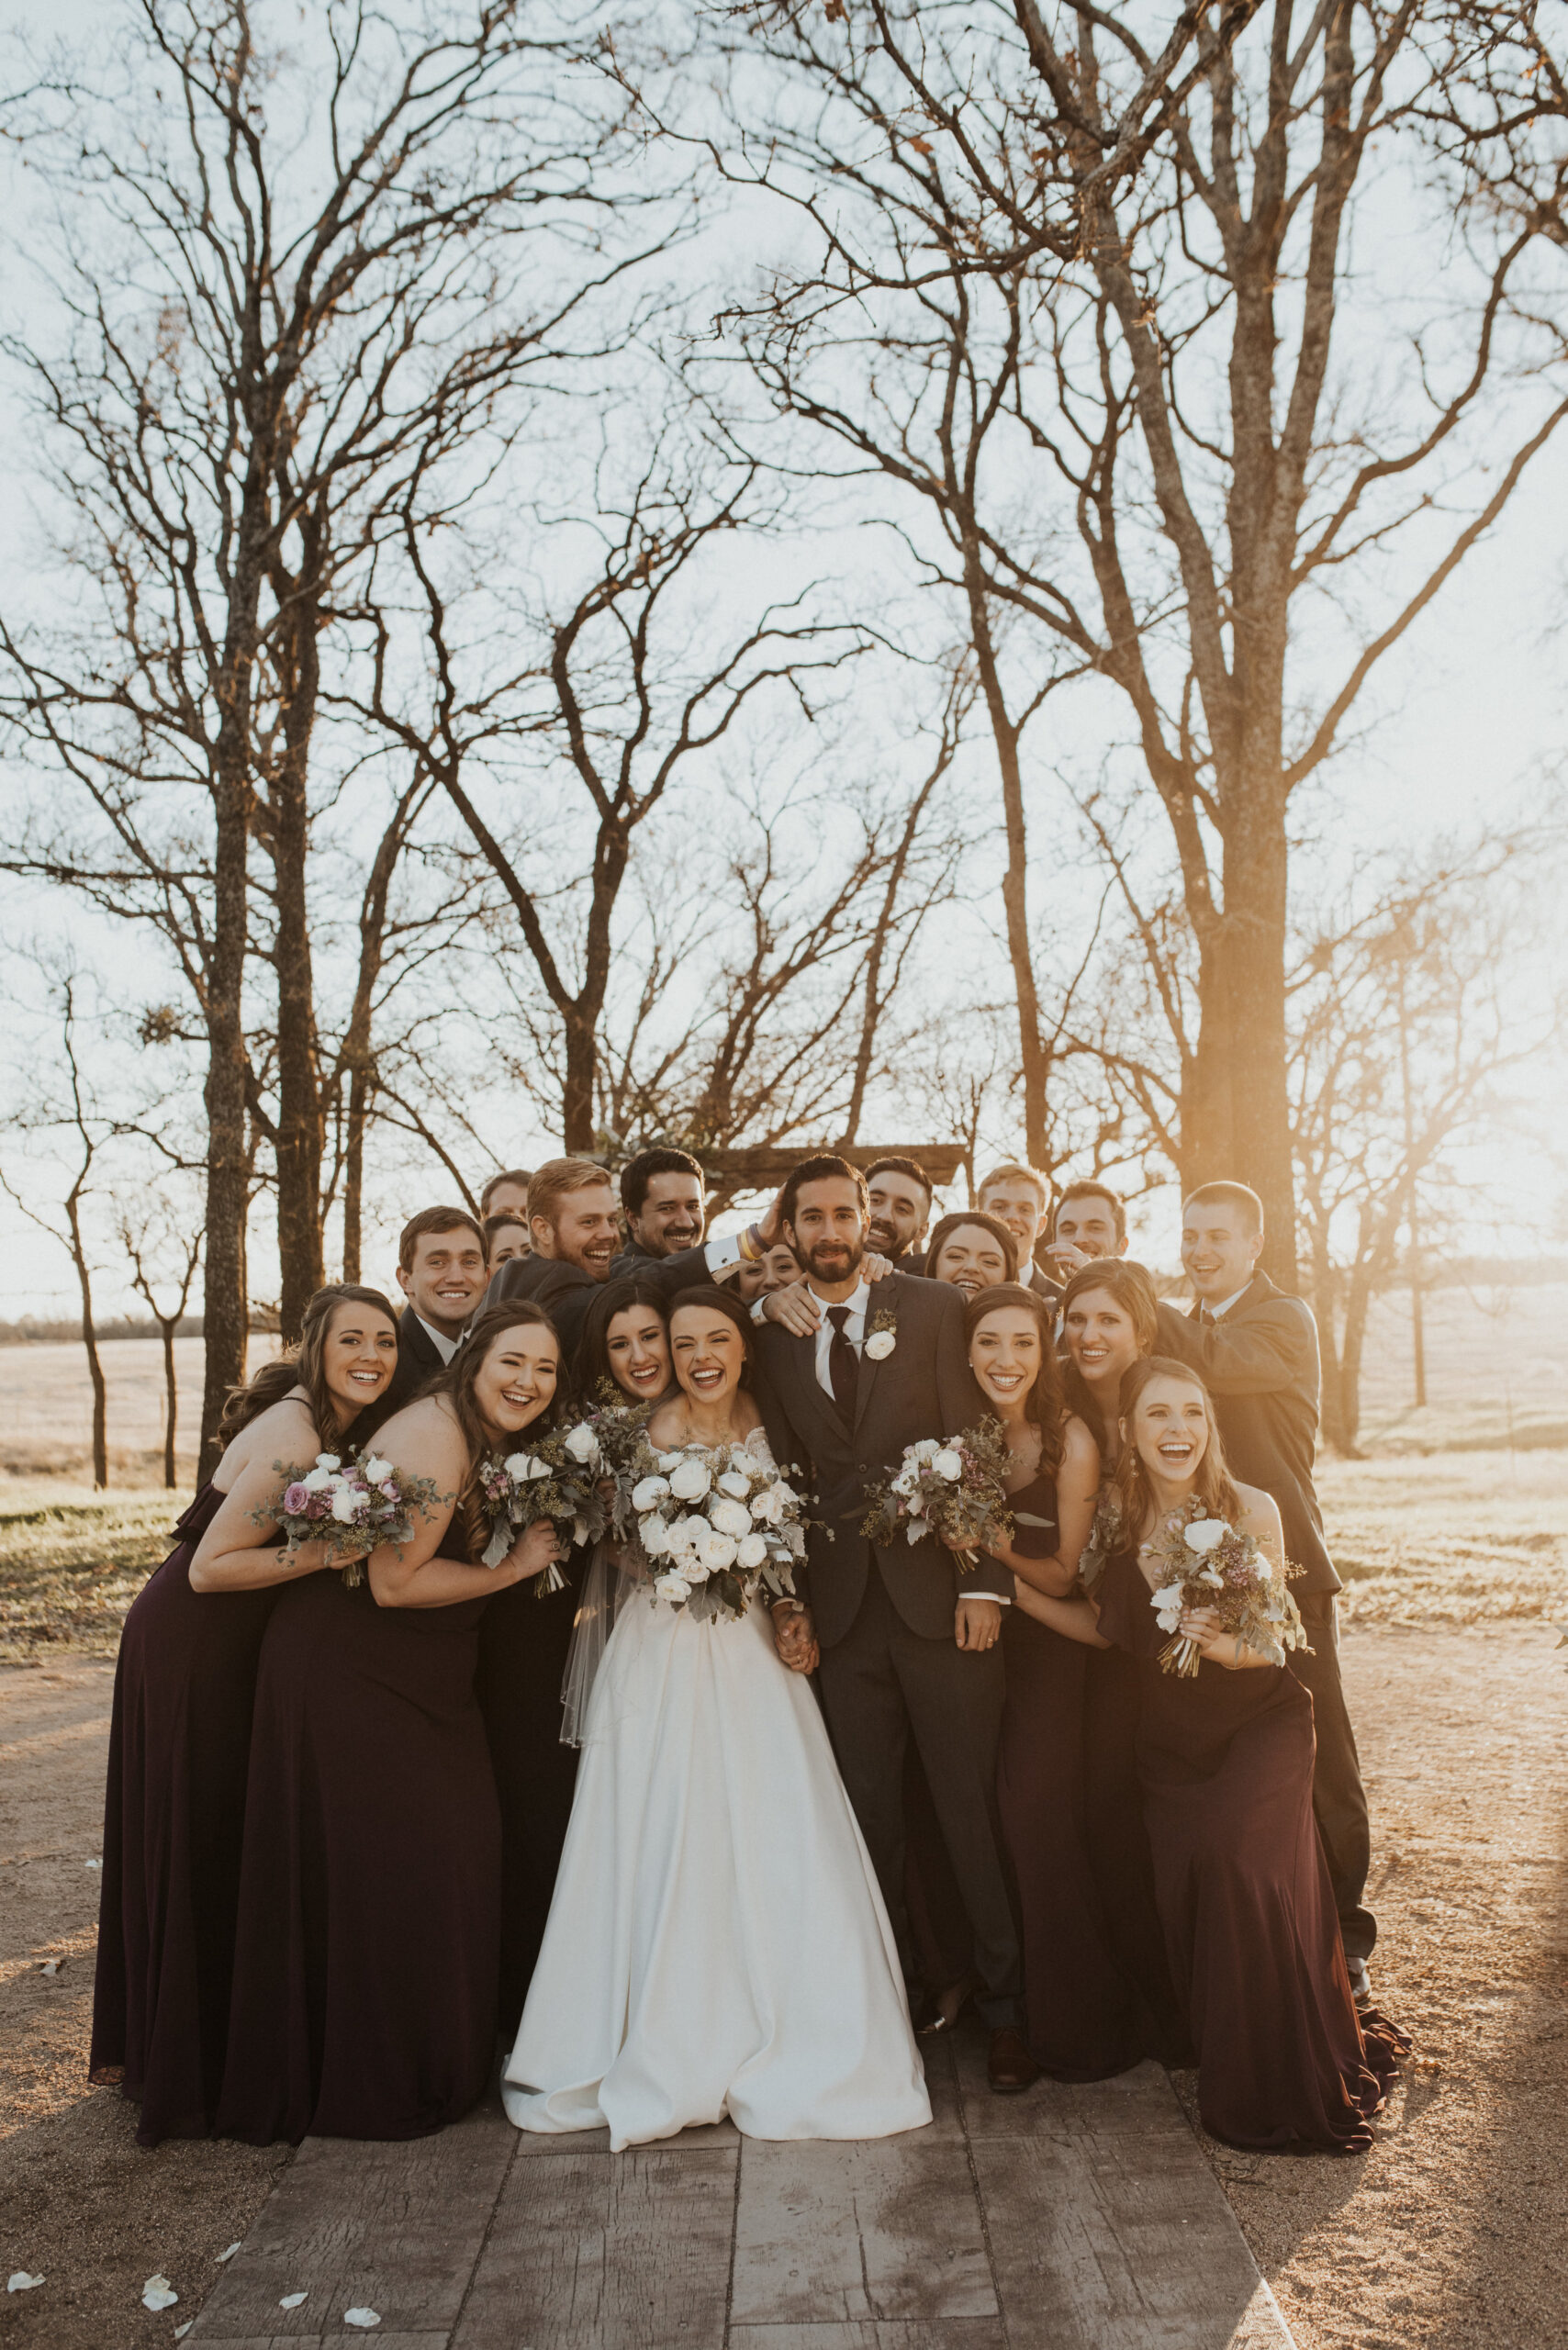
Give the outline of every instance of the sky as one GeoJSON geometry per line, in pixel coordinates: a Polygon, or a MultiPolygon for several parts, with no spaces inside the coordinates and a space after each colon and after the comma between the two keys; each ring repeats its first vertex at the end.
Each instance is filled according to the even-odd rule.
{"type": "MultiPolygon", "coordinates": [[[[1562,805],[1561,757],[1568,688],[1568,581],[1560,517],[1568,510],[1568,439],[1559,439],[1540,459],[1489,540],[1475,551],[1383,667],[1362,709],[1360,736],[1337,760],[1306,811],[1313,837],[1298,855],[1297,885],[1312,883],[1315,867],[1341,876],[1372,853],[1413,847],[1438,834],[1507,815],[1542,814],[1562,805]]],[[[1553,1238],[1568,1183],[1568,1126],[1558,1096],[1543,1088],[1535,1145],[1521,1151],[1515,1136],[1478,1143],[1469,1155],[1478,1194],[1486,1198],[1477,1218],[1504,1254],[1553,1238]]],[[[63,1253],[0,1198],[0,1320],[74,1310],[73,1281],[63,1253]]],[[[28,588],[17,559],[30,534],[27,436],[0,409],[0,596],[12,610],[28,588]]],[[[1036,740],[1030,811],[1036,842],[1050,843],[1063,817],[1051,767],[1080,768],[1095,755],[1097,713],[1083,698],[1067,704],[1058,734],[1036,740]]],[[[91,933],[56,897],[9,890],[3,901],[8,934],[91,933]]],[[[1146,1218],[1134,1212],[1135,1243],[1157,1265],[1174,1261],[1175,1201],[1163,1197],[1146,1218]]],[[[48,21],[69,38],[113,17],[116,0],[55,0],[48,21]]],[[[0,260],[0,301],[23,331],[37,296],[12,259],[0,260]]],[[[863,529],[855,545],[835,551],[834,564],[875,578],[879,533],[863,529]]],[[[1564,975],[1560,955],[1546,954],[1524,979],[1524,995],[1543,1002],[1564,975]]],[[[549,1139],[522,1121],[502,1147],[527,1160],[545,1155],[549,1139]]],[[[37,6],[0,0],[0,28],[38,28],[37,6]]],[[[770,552],[735,550],[737,563],[774,564],[770,552]]]]}

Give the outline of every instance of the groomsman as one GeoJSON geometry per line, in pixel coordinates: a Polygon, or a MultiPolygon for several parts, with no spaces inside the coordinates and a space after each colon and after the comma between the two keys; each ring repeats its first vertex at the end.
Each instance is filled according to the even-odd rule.
{"type": "Polygon", "coordinates": [[[738,1258],[761,1254],[755,1243],[730,1237],[664,1256],[620,1252],[619,1201],[607,1170],[585,1158],[563,1158],[546,1162],[532,1178],[530,1216],[532,1256],[500,1265],[484,1295],[487,1305],[519,1297],[531,1299],[552,1315],[568,1362],[576,1351],[588,1305],[597,1287],[619,1272],[633,1270],[655,1280],[666,1295],[713,1277],[738,1258]]]}
{"type": "Polygon", "coordinates": [[[409,1302],[398,1320],[398,1364],[387,1392],[387,1405],[398,1409],[438,1370],[451,1360],[486,1285],[485,1239],[479,1225],[463,1209],[436,1206],[420,1212],[405,1225],[399,1238],[397,1281],[409,1302]]]}
{"type": "Polygon", "coordinates": [[[700,1164],[690,1153],[664,1146],[641,1152],[629,1160],[620,1173],[619,1191],[629,1241],[611,1270],[616,1277],[644,1272],[650,1260],[661,1261],[699,1246],[704,1237],[706,1179],[700,1164]]]}
{"type": "Polygon", "coordinates": [[[508,1214],[526,1223],[529,1210],[529,1188],[532,1178],[530,1170],[516,1169],[493,1174],[485,1184],[480,1195],[480,1222],[494,1215],[508,1214]]]}
{"type": "Polygon", "coordinates": [[[1036,1169],[1022,1162],[1006,1162],[991,1170],[980,1184],[977,1206],[1001,1222],[1017,1242],[1021,1281],[1055,1307],[1061,1292],[1035,1261],[1035,1247],[1049,1230],[1049,1188],[1046,1178],[1036,1169]]]}
{"type": "Polygon", "coordinates": [[[934,1188],[924,1169],[910,1157],[890,1154],[866,1169],[869,1213],[868,1247],[889,1259],[899,1271],[918,1275],[925,1271],[924,1242],[934,1198],[934,1188]]]}
{"type": "Polygon", "coordinates": [[[952,1553],[932,1539],[889,1553],[859,1532],[868,1484],[893,1471],[909,1443],[947,1436],[973,1423],[983,1408],[965,1349],[962,1297],[948,1285],[891,1272],[872,1287],[862,1270],[870,1213],[865,1179],[845,1158],[826,1153],[802,1161],[782,1189],[778,1216],[823,1314],[818,1329],[800,1336],[769,1321],[758,1328],[759,1401],[778,1459],[810,1461],[814,1505],[799,1600],[774,1610],[778,1651],[793,1670],[819,1670],[822,1697],[836,1755],[895,1930],[917,2024],[930,2021],[931,1999],[919,1986],[904,1898],[904,1757],[912,1733],[924,1765],[943,1837],[973,1933],[981,2019],[991,2027],[990,2081],[999,2093],[1026,2088],[1038,2074],[1022,2037],[1021,1962],[994,1797],[1002,1698],[1001,1604],[1011,1597],[1011,1576],[985,1555],[960,1583],[952,1553]]]}
{"type": "Polygon", "coordinates": [[[1353,1991],[1363,2003],[1371,1996],[1367,1964],[1376,1938],[1375,1921],[1363,1898],[1371,1860],[1368,1807],[1340,1678],[1336,1600],[1340,1583],[1328,1553],[1313,1476],[1320,1394],[1320,1360],[1316,1321],[1305,1301],[1283,1292],[1255,1267],[1264,1234],[1262,1205],[1255,1192],[1238,1182],[1219,1181],[1197,1188],[1184,1204],[1181,1259],[1198,1302],[1188,1315],[1166,1301],[1159,1304],[1158,1349],[1198,1369],[1210,1389],[1229,1465],[1238,1478],[1271,1493],[1281,1509],[1287,1559],[1306,1572],[1292,1584],[1313,1652],[1293,1651],[1289,1666],[1312,1694],[1316,1740],[1313,1803],[1331,1878],[1353,1991]]]}
{"type": "Polygon", "coordinates": [[[1052,1224],[1052,1237],[1046,1252],[1063,1281],[1093,1259],[1126,1256],[1128,1243],[1126,1213],[1121,1197],[1107,1186],[1090,1179],[1069,1184],[1058,1197],[1052,1224]]]}

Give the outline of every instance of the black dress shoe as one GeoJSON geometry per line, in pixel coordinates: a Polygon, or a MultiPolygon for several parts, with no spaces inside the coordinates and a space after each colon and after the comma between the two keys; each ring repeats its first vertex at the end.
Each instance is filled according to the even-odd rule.
{"type": "Polygon", "coordinates": [[[996,2030],[991,2035],[988,2059],[988,2078],[991,2092],[999,2094],[1017,2094],[1027,2090],[1040,2077],[1040,2068],[1033,2058],[1020,2031],[1012,2026],[996,2030]]]}

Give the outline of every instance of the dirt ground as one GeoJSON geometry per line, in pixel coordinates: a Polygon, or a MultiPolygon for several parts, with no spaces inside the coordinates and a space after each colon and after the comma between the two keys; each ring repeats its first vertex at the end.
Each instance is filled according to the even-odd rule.
{"type": "MultiPolygon", "coordinates": [[[[1470,1455],[1418,1462],[1345,1464],[1324,1475],[1331,1534],[1354,1577],[1348,1596],[1344,1664],[1373,1808],[1377,1998],[1415,2036],[1416,2055],[1366,2158],[1249,2157],[1204,2143],[1302,2350],[1534,2350],[1568,2340],[1568,2187],[1560,2149],[1568,2079],[1568,1662],[1544,1617],[1568,1614],[1568,1455],[1470,1455]]],[[[85,2087],[103,1761],[118,1617],[136,1579],[125,1544],[112,1576],[91,1565],[92,1529],[67,1524],[50,1550],[37,1518],[0,1544],[0,1634],[36,1663],[0,1666],[0,2263],[46,2276],[46,2287],[0,2301],[6,2338],[54,2350],[115,2350],[127,2342],[167,2343],[196,2311],[223,2248],[244,2232],[287,2154],[213,2144],[135,2148],[133,2112],[115,2093],[85,2087]],[[180,2305],[157,2317],[140,2307],[142,2282],[158,2270],[174,2279],[180,2305]],[[42,1606],[20,1562],[36,1543],[52,1597],[42,1606]]]]}

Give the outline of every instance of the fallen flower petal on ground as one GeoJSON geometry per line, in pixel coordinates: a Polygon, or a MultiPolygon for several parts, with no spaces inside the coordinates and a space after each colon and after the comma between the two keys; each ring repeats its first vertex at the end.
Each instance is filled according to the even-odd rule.
{"type": "Polygon", "coordinates": [[[43,2285],[47,2278],[42,2275],[34,2275],[23,2270],[17,2270],[10,2275],[7,2284],[7,2291],[13,2293],[35,2288],[43,2285]]]}
{"type": "Polygon", "coordinates": [[[179,2297],[172,2286],[170,2279],[160,2273],[149,2277],[145,2282],[141,2296],[143,2306],[154,2312],[159,2312],[176,2305],[179,2297]]]}
{"type": "Polygon", "coordinates": [[[359,2328],[366,2329],[377,2326],[381,2322],[379,2313],[369,2308],[358,2307],[344,2311],[344,2323],[359,2328]]]}

